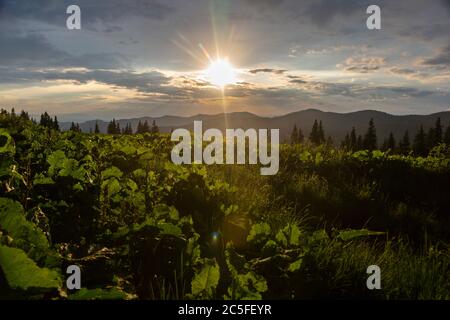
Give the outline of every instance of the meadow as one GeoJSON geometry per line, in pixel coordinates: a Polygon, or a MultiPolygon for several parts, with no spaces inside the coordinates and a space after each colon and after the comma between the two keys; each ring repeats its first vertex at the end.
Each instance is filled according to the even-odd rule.
{"type": "Polygon", "coordinates": [[[439,144],[426,156],[406,155],[377,150],[350,151],[325,144],[316,146],[306,143],[280,145],[279,173],[272,176],[261,176],[257,165],[174,165],[169,158],[174,144],[168,135],[155,133],[135,134],[91,134],[72,131],[61,132],[32,122],[19,116],[3,113],[0,118],[0,299],[342,299],[450,299],[450,146],[439,144]],[[66,289],[66,268],[71,265],[80,266],[82,273],[82,290],[66,289]],[[381,270],[382,290],[368,290],[366,268],[377,264],[381,270]]]}

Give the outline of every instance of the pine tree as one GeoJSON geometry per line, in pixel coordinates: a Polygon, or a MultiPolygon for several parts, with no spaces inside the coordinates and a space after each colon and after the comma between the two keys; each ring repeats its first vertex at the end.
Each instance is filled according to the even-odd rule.
{"type": "Polygon", "coordinates": [[[117,127],[116,120],[114,119],[110,122],[109,123],[107,129],[107,133],[110,134],[117,134],[117,127]]]}
{"type": "Polygon", "coordinates": [[[425,143],[427,151],[430,151],[435,145],[436,147],[436,136],[435,127],[434,129],[433,127],[428,130],[428,134],[425,135],[425,143]]]}
{"type": "Polygon", "coordinates": [[[346,150],[351,150],[350,145],[350,137],[348,133],[345,136],[344,140],[341,143],[341,148],[345,149],[346,150]]]}
{"type": "Polygon", "coordinates": [[[60,130],[58,121],[56,115],[54,118],[53,125],[53,129],[57,130],[58,131],[60,130]]]}
{"type": "Polygon", "coordinates": [[[147,133],[150,132],[150,127],[147,120],[144,122],[142,129],[143,127],[143,133],[147,133]]]}
{"type": "Polygon", "coordinates": [[[334,145],[334,142],[331,136],[328,136],[326,143],[326,145],[331,147],[332,146],[334,145]]]}
{"type": "Polygon", "coordinates": [[[71,124],[70,131],[76,132],[80,132],[81,133],[82,131],[78,123],[76,125],[73,121],[71,124]]]}
{"type": "Polygon", "coordinates": [[[152,125],[150,132],[153,134],[155,134],[159,133],[159,128],[156,124],[156,122],[157,121],[153,120],[152,125]]]}
{"type": "Polygon", "coordinates": [[[297,142],[299,143],[303,143],[304,141],[304,135],[302,130],[299,126],[298,131],[297,142]]]}
{"type": "Polygon", "coordinates": [[[357,142],[356,151],[361,150],[364,148],[364,143],[362,135],[360,135],[362,134],[358,135],[357,142]]]}
{"type": "Polygon", "coordinates": [[[141,121],[139,121],[136,133],[138,134],[142,134],[150,132],[150,128],[147,121],[146,120],[143,124],[141,121]]]}
{"type": "Polygon", "coordinates": [[[444,138],[444,142],[448,145],[450,145],[450,125],[449,125],[446,130],[444,138]]]}
{"type": "Polygon", "coordinates": [[[309,137],[310,142],[317,145],[320,143],[320,136],[319,129],[319,125],[317,120],[315,120],[309,137]]]}
{"type": "Polygon", "coordinates": [[[387,149],[394,151],[396,148],[396,143],[393,133],[391,132],[387,141],[387,149]]]}
{"type": "Polygon", "coordinates": [[[298,142],[298,129],[296,125],[294,123],[294,126],[291,134],[290,141],[291,144],[297,144],[298,142]]]}
{"type": "Polygon", "coordinates": [[[364,137],[363,143],[364,149],[366,149],[370,151],[377,149],[377,138],[376,131],[373,119],[371,119],[369,123],[369,127],[364,137]]]}
{"type": "Polygon", "coordinates": [[[130,135],[133,134],[132,128],[130,123],[127,123],[127,124],[123,130],[122,129],[122,134],[130,135]]]}
{"type": "Polygon", "coordinates": [[[426,156],[427,152],[426,141],[426,134],[425,134],[423,126],[421,125],[419,130],[414,139],[413,148],[415,154],[421,156],[426,156]]]}
{"type": "Polygon", "coordinates": [[[95,134],[99,134],[100,132],[98,124],[98,123],[96,120],[94,132],[95,134]]]}
{"type": "Polygon", "coordinates": [[[355,151],[357,148],[357,139],[356,130],[354,126],[350,134],[349,141],[349,146],[350,150],[355,151]]]}
{"type": "Polygon", "coordinates": [[[29,115],[28,113],[23,110],[22,110],[20,114],[20,116],[21,118],[26,120],[30,120],[29,115]]]}
{"type": "Polygon", "coordinates": [[[322,121],[319,122],[319,127],[318,134],[319,144],[325,143],[326,139],[325,141],[325,133],[323,128],[322,121]]]}
{"type": "Polygon", "coordinates": [[[404,135],[403,138],[399,144],[400,153],[405,154],[409,153],[411,147],[410,144],[409,132],[410,131],[406,130],[404,135]]]}
{"type": "Polygon", "coordinates": [[[442,143],[443,137],[443,131],[441,123],[441,118],[439,117],[436,121],[434,132],[435,137],[434,138],[434,145],[438,145],[438,144],[442,143]]]}
{"type": "Polygon", "coordinates": [[[52,128],[53,126],[53,121],[52,119],[47,112],[44,112],[44,114],[41,114],[40,121],[40,125],[48,128],[52,128]]]}

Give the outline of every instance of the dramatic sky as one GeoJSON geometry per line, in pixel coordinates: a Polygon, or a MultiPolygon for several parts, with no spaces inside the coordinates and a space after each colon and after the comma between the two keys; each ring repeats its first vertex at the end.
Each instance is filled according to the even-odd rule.
{"type": "Polygon", "coordinates": [[[373,109],[396,114],[427,114],[450,109],[450,0],[357,1],[353,0],[99,0],[0,0],[0,107],[28,110],[33,115],[46,111],[68,121],[80,121],[95,118],[103,119],[169,115],[247,111],[262,115],[276,115],[309,108],[340,112],[367,109],[373,109]],[[222,89],[211,84],[204,71],[215,58],[227,58],[236,69],[238,80],[222,89]],[[382,30],[368,30],[366,26],[366,9],[371,3],[381,6],[382,30]],[[81,7],[82,30],[66,29],[66,7],[74,3],[81,7]]]}

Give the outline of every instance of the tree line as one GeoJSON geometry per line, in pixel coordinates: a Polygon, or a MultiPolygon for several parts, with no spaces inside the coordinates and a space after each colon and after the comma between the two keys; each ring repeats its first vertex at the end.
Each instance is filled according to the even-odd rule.
{"type": "MultiPolygon", "coordinates": [[[[441,118],[438,118],[435,123],[426,133],[422,124],[411,141],[410,134],[407,129],[398,141],[391,131],[389,135],[379,147],[378,143],[377,132],[375,125],[374,120],[370,119],[368,127],[364,134],[358,134],[354,126],[345,136],[340,145],[341,148],[350,151],[367,150],[371,151],[379,149],[385,151],[389,150],[394,153],[407,154],[412,151],[415,155],[425,156],[436,146],[442,143],[450,145],[450,125],[444,130],[441,122],[441,118]]],[[[290,138],[290,144],[300,144],[307,141],[314,145],[320,145],[322,144],[333,145],[333,141],[331,137],[325,138],[325,133],[322,121],[315,120],[310,134],[307,140],[301,128],[294,124],[290,138]]]]}

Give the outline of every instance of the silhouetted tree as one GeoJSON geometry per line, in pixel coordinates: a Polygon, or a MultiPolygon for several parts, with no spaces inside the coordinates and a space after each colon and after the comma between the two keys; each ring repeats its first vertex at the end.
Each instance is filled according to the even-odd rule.
{"type": "Polygon", "coordinates": [[[393,133],[391,132],[388,137],[383,144],[383,145],[382,149],[386,151],[387,150],[389,150],[394,151],[396,148],[396,142],[393,133]]]}
{"type": "Polygon", "coordinates": [[[130,135],[133,134],[133,131],[130,123],[127,123],[125,127],[122,131],[122,134],[130,135]]]}
{"type": "Polygon", "coordinates": [[[438,145],[438,144],[442,143],[443,139],[443,129],[441,123],[441,118],[439,117],[436,121],[434,132],[435,137],[434,135],[435,142],[434,140],[434,145],[438,145]]]}
{"type": "Polygon", "coordinates": [[[409,135],[409,131],[407,130],[406,130],[402,139],[399,144],[399,149],[400,153],[405,154],[409,153],[409,152],[411,148],[409,135]]]}
{"type": "Polygon", "coordinates": [[[298,131],[297,142],[299,143],[303,143],[304,141],[304,137],[305,139],[303,132],[301,128],[299,126],[298,131]]]}
{"type": "Polygon", "coordinates": [[[143,124],[141,121],[139,121],[136,132],[138,134],[142,134],[150,132],[150,128],[147,121],[146,120],[143,124]]]}
{"type": "Polygon", "coordinates": [[[450,125],[449,125],[446,130],[444,137],[444,141],[445,143],[450,145],[450,125]]]}
{"type": "Polygon", "coordinates": [[[349,137],[349,144],[350,150],[355,151],[357,148],[357,138],[356,131],[355,127],[353,127],[349,137]]]}
{"type": "Polygon", "coordinates": [[[99,134],[100,132],[98,124],[98,123],[96,120],[94,132],[95,134],[99,134]]]}
{"type": "Polygon", "coordinates": [[[323,128],[321,120],[319,125],[319,121],[315,120],[313,125],[312,130],[310,134],[309,139],[313,144],[318,145],[324,143],[325,143],[325,134],[323,128]]]}
{"type": "Polygon", "coordinates": [[[362,150],[364,148],[364,144],[362,135],[360,135],[362,134],[358,135],[357,142],[356,150],[362,150]]]}
{"type": "Polygon", "coordinates": [[[156,122],[157,121],[153,120],[151,130],[150,128],[150,132],[153,134],[155,134],[159,133],[159,128],[156,124],[156,122]]]}
{"type": "Polygon", "coordinates": [[[120,134],[121,132],[119,123],[114,119],[108,124],[107,131],[107,133],[110,134],[120,134]]]}
{"type": "Polygon", "coordinates": [[[370,150],[371,151],[377,149],[377,138],[376,131],[373,119],[371,119],[369,123],[369,126],[367,131],[364,137],[363,143],[364,147],[364,149],[370,150]]]}
{"type": "Polygon", "coordinates": [[[81,132],[81,129],[78,123],[76,125],[73,121],[71,124],[70,131],[77,132],[81,132]]]}
{"type": "Polygon", "coordinates": [[[60,127],[59,129],[59,124],[57,118],[57,116],[54,117],[53,125],[53,129],[54,129],[58,131],[59,131],[60,127]]]}
{"type": "Polygon", "coordinates": [[[298,129],[296,125],[294,123],[294,126],[291,134],[290,141],[291,144],[297,144],[298,142],[298,129]]]}
{"type": "Polygon", "coordinates": [[[22,119],[29,120],[30,118],[28,112],[25,112],[23,109],[20,114],[20,116],[22,119]]]}
{"type": "Polygon", "coordinates": [[[423,126],[421,125],[419,130],[416,135],[414,139],[413,148],[413,150],[416,155],[422,156],[426,156],[427,154],[427,148],[426,135],[423,126]]]}
{"type": "Polygon", "coordinates": [[[319,144],[325,143],[325,133],[323,128],[322,121],[320,121],[319,124],[318,136],[319,138],[319,144]]]}
{"type": "Polygon", "coordinates": [[[332,146],[334,145],[334,142],[331,136],[328,136],[326,143],[326,145],[331,147],[332,146]]]}

